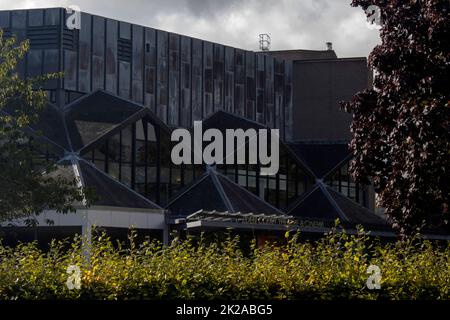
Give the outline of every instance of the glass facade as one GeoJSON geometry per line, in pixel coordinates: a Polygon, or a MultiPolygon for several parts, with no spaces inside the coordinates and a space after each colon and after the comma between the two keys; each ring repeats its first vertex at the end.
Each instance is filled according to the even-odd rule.
{"type": "Polygon", "coordinates": [[[349,163],[346,163],[327,178],[325,182],[334,190],[346,196],[352,200],[360,204],[365,207],[368,207],[368,203],[367,192],[366,190],[367,186],[362,185],[354,181],[349,171],[349,163]]]}
{"type": "Polygon", "coordinates": [[[314,180],[308,176],[296,160],[283,145],[280,145],[280,168],[278,174],[274,176],[267,176],[261,175],[261,165],[222,165],[218,166],[219,170],[233,181],[261,198],[272,205],[282,210],[286,210],[301,195],[310,189],[314,183],[314,180]]]}
{"type": "Polygon", "coordinates": [[[93,162],[97,168],[158,204],[163,205],[182,188],[205,171],[199,166],[172,166],[170,157],[171,149],[170,133],[162,129],[148,118],[144,118],[129,125],[112,135],[94,144],[83,152],[83,157],[87,160],[93,162]]]}
{"type": "MultiPolygon", "coordinates": [[[[200,165],[173,165],[171,159],[172,144],[170,140],[170,132],[153,123],[150,118],[146,117],[121,129],[105,138],[98,141],[83,151],[83,158],[94,163],[97,168],[158,204],[164,205],[184,187],[204,173],[204,167],[200,165]]],[[[310,189],[315,181],[307,175],[296,160],[282,144],[280,150],[280,168],[278,174],[274,176],[261,176],[261,164],[243,165],[239,164],[218,166],[218,170],[235,182],[274,206],[285,211],[298,197],[310,189]]],[[[247,147],[247,164],[248,162],[248,145],[247,147]]]]}

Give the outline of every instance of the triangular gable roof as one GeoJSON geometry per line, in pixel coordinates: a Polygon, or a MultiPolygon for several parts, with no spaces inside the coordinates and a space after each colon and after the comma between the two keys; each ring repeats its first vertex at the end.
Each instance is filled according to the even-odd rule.
{"type": "MultiPolygon", "coordinates": [[[[45,108],[39,113],[37,121],[28,126],[23,129],[27,134],[51,147],[51,151],[60,156],[64,155],[65,151],[70,150],[70,145],[66,133],[64,125],[63,116],[56,106],[50,103],[47,103],[45,108]]],[[[7,107],[0,111],[0,115],[2,115],[14,117],[14,111],[7,107]]]]}
{"type": "Polygon", "coordinates": [[[80,159],[78,163],[84,186],[95,189],[98,200],[94,203],[95,205],[119,207],[130,208],[161,209],[158,205],[121,183],[115,180],[103,172],[99,170],[85,160],[80,159]]]}
{"type": "Polygon", "coordinates": [[[223,132],[227,129],[241,129],[246,130],[251,128],[256,130],[263,129],[270,129],[264,125],[252,120],[246,119],[237,115],[229,113],[223,110],[219,110],[210,116],[203,120],[202,123],[204,130],[211,128],[217,129],[223,132]]]}
{"type": "Polygon", "coordinates": [[[80,98],[69,105],[65,109],[65,119],[68,133],[71,143],[73,151],[79,150],[104,135],[109,131],[143,109],[143,106],[128,100],[119,97],[102,90],[98,90],[80,98]]]}
{"type": "Polygon", "coordinates": [[[387,225],[387,221],[378,216],[369,210],[329,187],[327,187],[327,190],[331,196],[334,201],[339,207],[346,215],[350,222],[355,224],[372,225],[387,225]]]}
{"type": "Polygon", "coordinates": [[[308,219],[313,219],[331,221],[338,219],[342,220],[344,217],[336,206],[332,203],[319,185],[316,185],[312,190],[300,198],[293,206],[288,212],[288,214],[299,218],[308,219]]]}
{"type": "Polygon", "coordinates": [[[219,211],[237,213],[236,212],[262,214],[283,214],[281,211],[264,201],[244,188],[235,183],[225,176],[216,171],[216,169],[210,167],[205,174],[201,176],[175,198],[170,201],[166,208],[170,210],[172,215],[185,217],[201,210],[219,211]]]}
{"type": "Polygon", "coordinates": [[[105,206],[129,208],[162,210],[162,208],[125,185],[115,180],[103,172],[99,170],[93,165],[87,161],[76,156],[68,156],[60,161],[58,170],[50,174],[53,175],[61,175],[69,179],[77,178],[83,187],[93,189],[97,198],[92,204],[95,206],[105,206]]]}
{"type": "MultiPolygon", "coordinates": [[[[247,119],[237,115],[229,113],[223,110],[219,110],[207,118],[202,122],[202,126],[204,131],[211,128],[220,130],[224,134],[227,129],[242,129],[245,131],[249,129],[253,129],[257,130],[264,129],[270,130],[271,128],[252,120],[247,119]]],[[[316,178],[314,174],[310,169],[304,162],[303,159],[299,158],[295,152],[291,148],[289,144],[287,144],[280,140],[280,147],[284,147],[287,152],[298,164],[304,171],[308,175],[312,178],[316,178]]]]}
{"type": "MultiPolygon", "coordinates": [[[[53,104],[47,102],[47,106],[40,114],[38,121],[25,130],[38,139],[50,144],[58,156],[62,156],[66,153],[79,151],[109,136],[114,134],[122,128],[145,117],[150,117],[154,124],[158,125],[167,132],[171,132],[168,126],[163,122],[148,108],[144,106],[102,90],[99,90],[85,95],[68,105],[62,112],[53,104]]],[[[6,110],[0,110],[0,114],[11,115],[12,110],[4,109],[6,110]]]]}
{"type": "Polygon", "coordinates": [[[42,133],[46,137],[60,147],[65,150],[70,150],[70,145],[69,140],[66,134],[63,118],[63,115],[54,104],[48,103],[47,107],[42,111],[36,124],[31,125],[32,129],[42,133]]]}
{"type": "Polygon", "coordinates": [[[125,120],[121,123],[113,127],[105,133],[92,141],[79,150],[79,153],[82,154],[91,149],[97,146],[110,137],[115,135],[128,126],[144,118],[148,117],[154,125],[158,126],[167,133],[169,134],[173,131],[163,122],[148,108],[144,106],[144,108],[131,116],[125,120]]]}
{"type": "Polygon", "coordinates": [[[371,225],[383,228],[389,227],[387,221],[378,216],[367,209],[322,183],[318,183],[313,189],[298,200],[291,208],[288,212],[289,215],[306,219],[322,220],[332,222],[338,219],[343,223],[353,225],[363,224],[366,225],[371,225]]]}

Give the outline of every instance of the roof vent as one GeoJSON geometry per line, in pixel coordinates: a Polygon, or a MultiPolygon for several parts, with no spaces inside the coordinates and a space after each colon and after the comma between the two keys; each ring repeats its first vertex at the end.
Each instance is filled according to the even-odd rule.
{"type": "Polygon", "coordinates": [[[77,51],[78,49],[78,29],[74,29],[70,30],[71,29],[64,28],[63,31],[63,48],[67,50],[77,51]]]}
{"type": "Polygon", "coordinates": [[[131,40],[122,38],[119,38],[118,41],[118,60],[126,62],[131,62],[132,48],[132,44],[131,40]]]}
{"type": "Polygon", "coordinates": [[[39,27],[29,27],[27,30],[27,37],[30,42],[30,47],[33,49],[53,49],[58,47],[58,42],[59,42],[58,38],[59,32],[57,26],[43,26],[39,27]]]}

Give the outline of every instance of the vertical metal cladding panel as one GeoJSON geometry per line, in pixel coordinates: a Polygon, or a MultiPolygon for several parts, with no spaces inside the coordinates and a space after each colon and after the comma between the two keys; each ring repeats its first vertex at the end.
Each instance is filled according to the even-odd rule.
{"type": "Polygon", "coordinates": [[[285,121],[284,126],[285,130],[285,134],[284,136],[286,140],[293,140],[293,99],[292,85],[293,63],[291,62],[287,62],[286,60],[285,65],[285,100],[284,98],[285,104],[285,121]]]}
{"type": "Polygon", "coordinates": [[[163,31],[158,30],[157,33],[157,99],[157,116],[163,121],[167,124],[167,116],[168,94],[168,89],[167,91],[168,83],[168,33],[163,31]]]}
{"type": "Polygon", "coordinates": [[[67,90],[77,91],[77,52],[70,50],[65,49],[64,52],[64,88],[67,90]]]}
{"type": "Polygon", "coordinates": [[[91,58],[92,50],[91,52],[92,32],[92,16],[88,14],[81,13],[81,28],[79,31],[79,43],[78,60],[79,58],[78,67],[78,91],[86,93],[91,91],[91,58]]]}
{"type": "Polygon", "coordinates": [[[203,94],[204,98],[203,105],[203,118],[207,117],[214,112],[213,97],[214,88],[213,75],[213,44],[209,42],[203,41],[203,63],[204,71],[203,69],[204,77],[204,84],[203,88],[204,88],[203,94]]]}
{"type": "Polygon", "coordinates": [[[10,28],[10,16],[11,12],[9,11],[0,11],[0,28],[4,29],[6,28],[10,28]]]}
{"type": "Polygon", "coordinates": [[[106,21],[106,47],[105,64],[106,90],[114,94],[118,94],[117,87],[117,73],[118,75],[117,67],[118,63],[117,52],[118,30],[118,22],[114,20],[108,19],[106,21]]]}
{"type": "Polygon", "coordinates": [[[105,19],[97,16],[93,16],[93,38],[92,45],[93,43],[92,54],[92,90],[101,89],[105,89],[105,19]]]}
{"type": "Polygon", "coordinates": [[[245,116],[245,106],[244,108],[245,100],[245,84],[246,80],[245,75],[245,51],[236,48],[235,53],[235,89],[234,96],[235,94],[234,105],[234,112],[236,115],[245,116]]]}
{"type": "MultiPolygon", "coordinates": [[[[59,52],[61,52],[57,49],[48,49],[43,51],[43,72],[44,74],[51,73],[55,73],[59,72],[59,65],[55,62],[59,61],[59,52]]],[[[49,89],[56,89],[58,80],[54,79],[56,80],[51,80],[46,83],[44,87],[44,88],[49,89]]]]}
{"type": "Polygon", "coordinates": [[[181,91],[180,122],[180,126],[187,128],[191,126],[191,99],[192,87],[191,80],[192,76],[191,53],[191,48],[192,38],[182,36],[181,39],[181,91]]]}
{"type": "Polygon", "coordinates": [[[132,100],[139,103],[143,103],[143,87],[144,55],[144,28],[140,26],[134,25],[133,24],[132,50],[132,100]]]}
{"type": "MultiPolygon", "coordinates": [[[[275,121],[274,125],[276,129],[280,129],[282,131],[283,127],[284,115],[284,60],[275,59],[274,67],[275,75],[274,85],[275,89],[275,121]]],[[[280,134],[282,136],[281,131],[280,134]]]]}
{"type": "Polygon", "coordinates": [[[246,112],[245,114],[247,119],[255,120],[256,112],[255,108],[256,96],[256,91],[255,70],[256,72],[255,63],[255,53],[246,51],[246,89],[245,87],[246,94],[246,112]]]}
{"type": "Polygon", "coordinates": [[[218,44],[214,44],[213,68],[214,100],[214,111],[223,110],[224,108],[224,58],[225,46],[218,44]]]}
{"type": "Polygon", "coordinates": [[[192,39],[192,122],[201,120],[203,112],[202,109],[203,85],[203,45],[201,40],[196,39],[192,39]]]}
{"type": "Polygon", "coordinates": [[[256,121],[262,124],[265,124],[265,85],[266,79],[265,64],[265,54],[257,54],[256,57],[257,58],[256,65],[256,121]]]}
{"type": "Polygon", "coordinates": [[[63,11],[62,9],[56,8],[52,8],[50,9],[46,9],[45,12],[45,25],[49,26],[52,25],[60,25],[60,20],[61,14],[63,11]]]}
{"type": "MultiPolygon", "coordinates": [[[[43,49],[34,49],[31,47],[27,55],[27,77],[35,77],[43,74],[42,68],[43,62],[43,49]]],[[[39,27],[44,25],[44,10],[40,9],[35,10],[28,10],[28,27],[39,27]]]]}
{"type": "MultiPolygon", "coordinates": [[[[63,70],[62,62],[60,63],[60,52],[62,45],[58,40],[59,48],[51,49],[43,49],[43,73],[55,73],[63,70]]],[[[49,26],[59,26],[60,30],[62,29],[61,22],[65,23],[64,18],[64,10],[57,8],[53,8],[51,9],[46,9],[44,12],[44,25],[49,26]]],[[[45,89],[54,89],[58,87],[58,81],[64,81],[64,79],[60,80],[55,79],[47,82],[44,86],[45,89]]]]}
{"type": "MultiPolygon", "coordinates": [[[[131,87],[131,61],[121,60],[118,56],[119,64],[119,69],[118,67],[119,75],[119,82],[118,86],[119,96],[120,96],[126,99],[131,99],[131,93],[130,91],[131,87]]],[[[131,29],[131,24],[123,22],[119,22],[119,38],[124,39],[130,41],[132,40],[131,29]]]]}
{"type": "MultiPolygon", "coordinates": [[[[77,76],[78,78],[78,52],[77,48],[71,48],[76,50],[63,49],[63,68],[64,72],[63,85],[64,89],[73,91],[77,91],[78,89],[77,76]]],[[[69,15],[67,12],[64,12],[65,22],[69,15]]],[[[47,20],[47,12],[45,16],[47,20]]]]}
{"type": "Polygon", "coordinates": [[[234,87],[235,89],[234,80],[235,59],[234,55],[235,49],[230,47],[225,47],[225,74],[224,85],[225,103],[224,107],[226,112],[233,113],[234,111],[234,87]]]}
{"type": "Polygon", "coordinates": [[[168,86],[169,97],[168,124],[172,126],[179,126],[179,108],[180,86],[180,36],[175,34],[169,34],[169,88],[168,86]]]}
{"type": "Polygon", "coordinates": [[[120,96],[126,99],[130,99],[130,90],[131,64],[128,62],[121,61],[119,59],[119,96],[120,96]]]}
{"type": "Polygon", "coordinates": [[[151,28],[145,28],[145,42],[144,46],[145,54],[144,66],[145,64],[144,83],[144,89],[145,99],[144,104],[148,107],[156,114],[155,100],[156,84],[156,30],[151,28]]]}
{"type": "MultiPolygon", "coordinates": [[[[17,42],[25,41],[27,37],[27,10],[18,10],[16,11],[12,11],[11,16],[11,33],[17,36],[17,42]]],[[[25,77],[26,73],[26,59],[19,61],[17,69],[20,77],[25,77]]]]}
{"type": "Polygon", "coordinates": [[[274,104],[275,100],[274,85],[274,57],[267,55],[266,58],[266,125],[271,128],[274,128],[274,121],[275,115],[274,111],[275,107],[274,104]]]}
{"type": "Polygon", "coordinates": [[[27,11],[25,10],[15,10],[11,12],[11,33],[16,35],[17,39],[21,41],[25,40],[26,36],[27,18],[27,11]]]}
{"type": "Polygon", "coordinates": [[[35,77],[43,74],[43,68],[42,70],[43,60],[43,50],[39,49],[30,49],[27,55],[27,76],[30,77],[35,77]]]}
{"type": "Polygon", "coordinates": [[[43,26],[44,24],[44,10],[42,9],[33,9],[28,11],[28,26],[32,27],[39,26],[43,26]]]}

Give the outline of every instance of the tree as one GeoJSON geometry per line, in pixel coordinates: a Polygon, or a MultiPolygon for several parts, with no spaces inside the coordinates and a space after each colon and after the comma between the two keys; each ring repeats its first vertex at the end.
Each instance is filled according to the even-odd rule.
{"type": "Polygon", "coordinates": [[[355,158],[351,166],[352,173],[356,180],[364,182],[372,182],[379,195],[379,204],[384,208],[394,227],[403,235],[411,233],[425,221],[427,225],[441,226],[449,222],[448,214],[450,170],[450,32],[450,2],[446,0],[412,0],[398,1],[376,0],[353,0],[352,6],[360,6],[365,10],[372,5],[380,7],[382,26],[380,32],[382,43],[375,48],[369,58],[369,63],[375,71],[374,88],[357,93],[351,101],[342,103],[345,110],[353,113],[353,122],[352,127],[353,139],[351,145],[355,158]]]}
{"type": "Polygon", "coordinates": [[[17,43],[15,38],[4,39],[2,30],[0,28],[0,222],[20,217],[29,217],[40,214],[44,209],[53,209],[58,212],[65,213],[75,210],[74,203],[82,201],[84,197],[84,193],[75,178],[70,180],[57,173],[57,167],[54,163],[36,162],[37,151],[43,146],[38,142],[39,137],[33,138],[26,129],[36,122],[40,113],[47,105],[47,94],[41,90],[40,83],[60,75],[52,74],[32,79],[21,79],[16,70],[21,59],[23,59],[29,48],[28,41],[17,43]]]}

